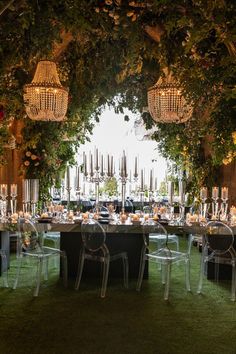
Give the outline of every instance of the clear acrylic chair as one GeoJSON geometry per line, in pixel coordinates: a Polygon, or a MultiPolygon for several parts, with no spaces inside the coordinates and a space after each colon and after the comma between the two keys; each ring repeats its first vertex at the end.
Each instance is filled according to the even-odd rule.
{"type": "Polygon", "coordinates": [[[123,263],[124,279],[124,284],[125,288],[128,288],[128,257],[126,252],[112,253],[111,254],[106,244],[106,233],[104,229],[100,223],[95,220],[89,220],[89,222],[84,222],[81,224],[82,246],[79,259],[78,269],[77,276],[75,284],[75,289],[78,290],[80,285],[85,260],[89,260],[99,262],[103,264],[102,271],[102,278],[101,297],[104,298],[106,294],[107,285],[109,270],[110,262],[116,260],[121,259],[123,263]]]}
{"type": "MultiPolygon", "coordinates": [[[[53,244],[53,248],[60,249],[60,232],[50,231],[45,231],[42,238],[42,243],[44,247],[45,243],[47,244],[53,244]]],[[[55,256],[54,261],[54,266],[57,267],[59,263],[58,257],[57,259],[55,256]]]]}
{"type": "Polygon", "coordinates": [[[185,252],[174,251],[169,249],[168,244],[168,234],[165,228],[159,223],[155,223],[157,224],[150,229],[150,225],[143,225],[143,238],[144,244],[141,252],[139,273],[136,290],[140,291],[143,279],[145,264],[146,261],[150,261],[160,265],[161,267],[161,274],[162,282],[165,286],[164,295],[164,300],[168,300],[169,298],[171,270],[172,265],[178,263],[182,261],[185,263],[185,277],[186,287],[187,291],[191,291],[190,284],[190,245],[188,246],[188,250],[185,252]],[[150,230],[157,235],[165,235],[166,241],[164,247],[153,250],[152,251],[148,243],[148,237],[150,230]]]}
{"type": "Polygon", "coordinates": [[[152,206],[143,206],[143,212],[145,213],[152,214],[153,212],[152,206]]]}
{"type": "Polygon", "coordinates": [[[4,287],[8,287],[8,267],[7,256],[5,250],[1,249],[0,250],[1,264],[1,268],[2,276],[4,287]]]}
{"type": "MultiPolygon", "coordinates": [[[[166,243],[166,236],[164,233],[163,235],[161,234],[159,235],[154,233],[150,233],[149,236],[149,241],[154,242],[156,242],[158,248],[162,248],[166,243]]],[[[174,235],[168,235],[168,243],[174,243],[176,246],[176,251],[179,251],[179,238],[178,236],[173,234],[174,235]]]]}
{"type": "Polygon", "coordinates": [[[42,240],[43,236],[39,234],[34,223],[30,221],[26,223],[18,223],[17,244],[17,256],[18,262],[17,273],[13,288],[14,290],[17,287],[20,275],[20,271],[22,266],[22,261],[27,259],[36,260],[37,268],[35,282],[36,280],[36,284],[34,292],[34,296],[38,296],[41,281],[42,273],[44,273],[44,279],[47,280],[48,278],[48,267],[49,259],[54,257],[60,256],[61,260],[61,265],[63,281],[65,288],[67,285],[67,258],[65,252],[58,249],[44,246],[42,240]]]}
{"type": "Polygon", "coordinates": [[[54,248],[60,249],[60,232],[56,232],[46,231],[43,236],[43,242],[44,244],[46,240],[50,241],[50,243],[53,243],[54,248]]]}
{"type": "Polygon", "coordinates": [[[198,288],[198,294],[202,293],[203,280],[204,274],[207,274],[207,270],[208,262],[214,262],[214,266],[215,278],[218,282],[219,276],[219,265],[224,264],[231,265],[232,267],[231,297],[231,301],[235,301],[236,281],[236,272],[235,268],[236,260],[236,252],[234,248],[234,235],[233,231],[230,227],[223,223],[219,221],[210,221],[206,226],[206,231],[203,237],[202,255],[201,260],[200,272],[198,288]]]}

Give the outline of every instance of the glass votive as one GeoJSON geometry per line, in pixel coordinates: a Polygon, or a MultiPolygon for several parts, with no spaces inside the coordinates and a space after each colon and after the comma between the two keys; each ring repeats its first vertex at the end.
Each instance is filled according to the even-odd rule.
{"type": "Polygon", "coordinates": [[[11,184],[10,187],[10,193],[11,197],[16,197],[17,195],[17,184],[11,184]]]}
{"type": "Polygon", "coordinates": [[[7,184],[0,184],[0,194],[2,198],[6,198],[7,196],[7,184]]]}
{"type": "Polygon", "coordinates": [[[203,200],[207,199],[207,187],[202,187],[200,190],[200,198],[203,200]]]}
{"type": "Polygon", "coordinates": [[[219,195],[219,187],[213,187],[212,190],[212,199],[218,199],[219,195]]]}
{"type": "Polygon", "coordinates": [[[221,190],[221,199],[223,200],[227,200],[228,198],[228,187],[222,187],[221,190]]]}

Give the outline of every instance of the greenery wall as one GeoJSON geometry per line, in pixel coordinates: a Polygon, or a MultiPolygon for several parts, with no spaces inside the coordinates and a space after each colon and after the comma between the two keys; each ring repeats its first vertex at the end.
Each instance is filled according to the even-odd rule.
{"type": "MultiPolygon", "coordinates": [[[[1,14],[0,29],[0,147],[1,163],[5,163],[3,147],[8,138],[8,125],[11,118],[24,120],[23,141],[16,147],[23,152],[23,158],[21,171],[28,177],[40,176],[42,185],[45,189],[59,178],[65,167],[67,162],[74,164],[74,153],[87,138],[105,105],[113,106],[117,112],[122,112],[125,107],[134,112],[141,112],[143,107],[147,106],[146,90],[156,82],[164,67],[168,66],[182,86],[187,97],[194,105],[194,113],[192,119],[185,124],[156,124],[156,132],[154,137],[163,155],[186,169],[190,178],[189,189],[206,183],[211,184],[212,171],[220,165],[232,162],[236,157],[236,128],[235,109],[236,97],[235,80],[236,36],[235,23],[236,5],[234,0],[166,0],[134,1],[110,0],[103,1],[87,0],[23,0],[15,1],[1,14]],[[38,61],[43,59],[56,60],[62,84],[69,87],[70,103],[66,121],[62,123],[33,122],[26,117],[23,102],[23,86],[31,81],[38,61]],[[205,150],[210,151],[210,155],[206,156],[205,150]]],[[[143,118],[148,128],[154,124],[149,114],[143,112],[143,118]]],[[[9,1],[5,0],[1,6],[7,5],[9,1]]]]}

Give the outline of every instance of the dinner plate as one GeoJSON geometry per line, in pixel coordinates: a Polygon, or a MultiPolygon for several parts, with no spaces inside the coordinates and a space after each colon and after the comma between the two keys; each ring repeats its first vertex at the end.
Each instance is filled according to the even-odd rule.
{"type": "Polygon", "coordinates": [[[141,221],[139,220],[132,220],[130,221],[134,224],[132,225],[140,225],[141,223],[141,221]]]}
{"type": "Polygon", "coordinates": [[[111,220],[107,219],[103,218],[105,219],[101,219],[97,220],[100,222],[98,223],[105,224],[109,224],[109,221],[111,220]]]}
{"type": "Polygon", "coordinates": [[[74,223],[78,224],[82,223],[83,219],[82,218],[78,218],[73,220],[74,222],[74,223]]]}
{"type": "Polygon", "coordinates": [[[48,217],[46,218],[39,218],[37,219],[38,223],[51,223],[52,221],[52,217],[48,217]]]}

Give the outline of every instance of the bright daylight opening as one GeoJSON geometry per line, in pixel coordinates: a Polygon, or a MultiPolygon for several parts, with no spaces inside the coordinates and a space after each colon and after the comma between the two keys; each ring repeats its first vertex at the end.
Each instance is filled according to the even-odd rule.
{"type": "MultiPolygon", "coordinates": [[[[103,155],[104,171],[107,172],[107,162],[108,156],[113,156],[114,168],[114,176],[118,183],[118,197],[121,192],[119,177],[121,175],[119,170],[121,162],[121,156],[125,153],[127,160],[127,171],[128,177],[126,191],[126,196],[132,196],[138,198],[138,193],[134,194],[141,188],[141,170],[143,170],[143,183],[148,190],[150,186],[151,170],[154,195],[156,194],[160,187],[161,182],[165,180],[165,176],[167,167],[167,162],[158,152],[157,143],[149,139],[141,140],[141,136],[137,136],[137,131],[135,128],[135,121],[140,118],[131,112],[126,110],[123,114],[117,114],[112,110],[108,108],[101,115],[99,123],[95,123],[93,132],[89,138],[91,140],[80,146],[77,158],[78,165],[84,165],[84,154],[86,155],[88,174],[88,179],[85,178],[84,173],[80,172],[80,178],[79,185],[82,199],[94,193],[95,189],[94,183],[89,182],[91,163],[91,153],[93,156],[93,169],[95,169],[95,161],[96,157],[95,150],[98,150],[100,173],[101,171],[101,155],[103,155]],[[137,168],[138,178],[134,181],[135,165],[135,159],[137,157],[137,168]],[[123,120],[126,113],[129,117],[129,121],[123,120]]],[[[75,181],[75,187],[70,198],[76,199],[76,173],[75,168],[71,172],[75,181]]],[[[103,186],[105,179],[99,186],[103,186]]]]}

